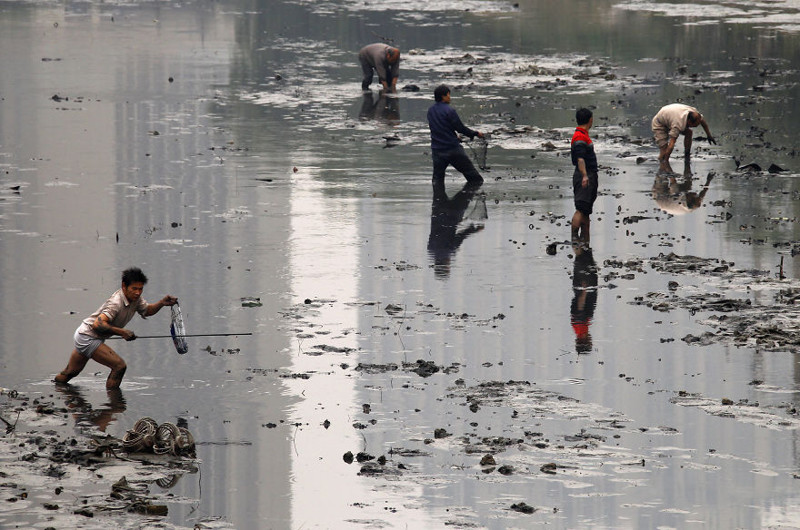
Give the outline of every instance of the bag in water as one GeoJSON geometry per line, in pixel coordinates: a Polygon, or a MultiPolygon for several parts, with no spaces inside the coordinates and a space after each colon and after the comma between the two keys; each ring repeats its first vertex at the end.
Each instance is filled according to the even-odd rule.
{"type": "Polygon", "coordinates": [[[170,332],[176,349],[179,354],[185,354],[188,350],[188,345],[185,338],[186,332],[181,311],[178,303],[172,306],[171,307],[171,319],[170,332]]]}

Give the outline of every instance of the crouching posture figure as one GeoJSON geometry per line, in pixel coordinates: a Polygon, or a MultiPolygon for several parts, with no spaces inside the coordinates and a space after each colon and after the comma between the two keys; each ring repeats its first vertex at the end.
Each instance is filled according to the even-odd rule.
{"type": "Polygon", "coordinates": [[[54,381],[58,383],[68,383],[71,379],[80,374],[91,358],[111,369],[106,384],[107,389],[119,388],[127,368],[125,361],[104,342],[114,334],[128,341],[136,339],[135,332],[124,328],[138,312],[143,318],[156,314],[163,306],[171,306],[177,303],[177,298],[167,295],[156,303],[148,304],[142,296],[143,289],[148,280],[140,268],[129,268],[122,272],[121,287],[105,303],[90,316],[83,320],[74,335],[74,348],[65,369],[55,376],[54,381]]]}

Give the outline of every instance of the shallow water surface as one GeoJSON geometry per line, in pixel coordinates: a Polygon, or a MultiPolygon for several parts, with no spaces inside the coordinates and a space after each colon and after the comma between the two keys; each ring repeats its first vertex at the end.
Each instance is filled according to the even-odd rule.
{"type": "MultiPolygon", "coordinates": [[[[61,404],[84,403],[69,420],[76,430],[122,435],[142,416],[186,424],[198,442],[198,470],[157,491],[169,505],[168,524],[175,527],[290,528],[510,528],[797,527],[797,347],[777,337],[769,343],[735,334],[734,315],[794,331],[792,307],[748,313],[793,297],[798,287],[797,158],[793,127],[798,120],[798,6],[794,2],[655,3],[645,2],[351,2],[101,3],[0,2],[0,258],[2,265],[0,387],[15,388],[61,404]],[[143,297],[153,302],[168,292],[180,299],[188,333],[253,333],[247,336],[192,338],[188,354],[179,356],[167,338],[112,343],[129,364],[120,399],[104,392],[105,368],[91,362],[66,395],[49,382],[67,360],[75,327],[118,287],[120,270],[139,265],[150,278],[143,297]],[[426,112],[437,83],[451,86],[454,105],[467,125],[489,134],[484,186],[464,191],[462,177],[450,169],[443,191],[432,189],[426,112]],[[569,147],[576,106],[593,107],[601,193],[593,213],[591,252],[579,254],[566,242],[573,209],[569,147]],[[680,99],[703,111],[720,146],[697,139],[689,164],[675,153],[669,174],[659,170],[648,124],[661,105],[680,99]],[[416,85],[391,96],[361,93],[357,49],[385,37],[404,50],[399,86],[416,85]],[[374,461],[344,463],[347,452],[370,454],[374,461]],[[763,170],[736,171],[751,162],[763,170]]],[[[43,525],[36,510],[0,509],[0,524],[43,525]]],[[[129,324],[139,336],[168,333],[169,313],[129,324]]],[[[76,522],[66,505],[50,516],[68,526],[113,527],[110,515],[76,522]]]]}

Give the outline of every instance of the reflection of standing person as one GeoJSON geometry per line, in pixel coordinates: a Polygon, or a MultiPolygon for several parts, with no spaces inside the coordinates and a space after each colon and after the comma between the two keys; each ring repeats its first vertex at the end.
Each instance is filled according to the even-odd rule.
{"type": "Polygon", "coordinates": [[[659,148],[659,161],[668,160],[675,146],[679,134],[684,134],[684,156],[689,157],[691,148],[693,135],[692,128],[702,125],[710,144],[717,144],[710,132],[707,122],[700,112],[695,108],[684,104],[674,103],[662,107],[654,117],[651,124],[655,141],[659,148]]]}
{"type": "Polygon", "coordinates": [[[114,419],[115,415],[126,411],[126,402],[120,388],[108,390],[107,394],[108,398],[108,402],[99,408],[93,409],[92,405],[86,400],[83,394],[78,387],[71,385],[56,385],[56,389],[64,395],[66,407],[72,412],[75,419],[76,425],[86,421],[97,427],[101,432],[105,432],[108,426],[114,419]]]}
{"type": "Polygon", "coordinates": [[[373,95],[373,91],[366,91],[363,96],[363,100],[361,109],[359,113],[359,118],[366,120],[372,119],[381,120],[391,124],[399,121],[399,98],[392,96],[388,98],[385,92],[381,92],[376,100],[373,95]]]}
{"type": "Polygon", "coordinates": [[[450,104],[450,89],[445,85],[438,85],[434,91],[435,103],[428,109],[427,116],[430,130],[433,165],[433,181],[444,180],[446,168],[450,165],[463,174],[469,183],[476,184],[481,184],[483,179],[464,150],[456,133],[460,133],[472,139],[476,136],[483,138],[483,134],[467,127],[463,124],[455,109],[450,104]]]}
{"type": "Polygon", "coordinates": [[[156,314],[162,307],[175,305],[177,298],[167,295],[157,302],[149,304],[141,297],[147,278],[139,268],[130,268],[123,271],[121,286],[100,308],[82,322],[74,334],[74,347],[66,368],[54,377],[55,383],[67,383],[81,372],[91,358],[111,369],[106,384],[107,389],[119,388],[127,367],[125,362],[115,351],[105,344],[105,340],[114,335],[120,336],[127,341],[136,340],[135,332],[124,328],[138,312],[143,318],[156,314]]]}
{"type": "Polygon", "coordinates": [[[392,47],[382,43],[375,43],[365,46],[360,50],[358,55],[363,74],[362,81],[362,90],[368,90],[373,78],[373,70],[378,76],[380,83],[384,89],[392,92],[396,91],[396,85],[399,74],[399,70],[400,52],[398,48],[392,47]]]}
{"type": "Polygon", "coordinates": [[[581,241],[588,245],[590,240],[590,218],[597,195],[598,189],[598,166],[593,143],[588,133],[593,124],[593,112],[586,108],[581,108],[576,111],[577,126],[571,141],[571,158],[575,169],[572,180],[573,184],[574,200],[576,210],[571,221],[571,231],[573,241],[581,241]]]}
{"type": "Polygon", "coordinates": [[[482,224],[471,223],[458,232],[458,225],[463,221],[466,210],[482,184],[466,183],[462,189],[451,198],[446,194],[444,180],[433,180],[433,197],[431,215],[431,227],[428,245],[428,251],[434,265],[434,272],[437,278],[443,279],[449,276],[452,257],[467,237],[472,234],[480,231],[484,228],[482,224]]]}
{"type": "Polygon", "coordinates": [[[681,215],[695,210],[700,207],[713,177],[713,173],[709,173],[700,193],[692,191],[693,176],[691,170],[689,159],[684,159],[684,170],[682,182],[678,182],[677,175],[672,169],[668,160],[662,161],[653,185],[653,197],[660,209],[667,213],[675,215],[681,215]]]}
{"type": "Polygon", "coordinates": [[[570,312],[571,316],[571,324],[575,333],[575,342],[576,352],[580,354],[592,352],[592,340],[589,330],[595,310],[597,299],[598,271],[590,248],[585,249],[580,246],[576,246],[573,276],[573,295],[570,312]]]}

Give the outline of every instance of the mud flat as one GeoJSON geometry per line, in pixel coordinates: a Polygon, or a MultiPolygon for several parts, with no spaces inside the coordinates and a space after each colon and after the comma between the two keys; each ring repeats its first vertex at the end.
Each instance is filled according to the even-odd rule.
{"type": "MultiPolygon", "coordinates": [[[[80,528],[143,527],[154,524],[161,528],[178,528],[164,522],[169,503],[192,503],[192,499],[176,498],[169,490],[185,475],[198,472],[199,461],[189,456],[169,453],[157,454],[144,448],[128,452],[122,439],[84,428],[74,428],[73,414],[81,411],[60,406],[53,399],[29,397],[14,390],[4,389],[0,398],[0,418],[5,429],[0,439],[3,466],[0,470],[0,490],[2,497],[0,520],[5,528],[80,528]]],[[[198,528],[220,527],[216,521],[197,521],[198,528]]]]}

